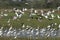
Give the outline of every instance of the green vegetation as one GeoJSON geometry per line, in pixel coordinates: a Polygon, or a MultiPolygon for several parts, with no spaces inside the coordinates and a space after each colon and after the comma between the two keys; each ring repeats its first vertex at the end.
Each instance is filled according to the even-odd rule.
{"type": "MultiPolygon", "coordinates": [[[[4,16],[2,18],[0,18],[0,26],[9,27],[7,22],[8,20],[11,19],[11,22],[10,22],[13,27],[20,28],[21,27],[21,23],[24,23],[25,25],[29,25],[33,27],[37,27],[37,26],[41,28],[44,28],[47,27],[47,26],[52,23],[57,23],[58,25],[56,26],[56,28],[58,28],[58,26],[60,24],[60,19],[57,18],[57,15],[60,15],[60,14],[57,13],[58,12],[54,13],[55,18],[53,20],[50,20],[43,17],[43,18],[41,22],[40,22],[36,18],[39,17],[37,14],[36,16],[33,16],[33,19],[32,19],[29,17],[29,13],[25,12],[25,14],[22,16],[22,18],[18,18],[19,19],[13,20],[13,18],[16,15],[12,12],[11,13],[7,13],[9,15],[6,17],[4,16]],[[30,20],[29,22],[28,20],[30,20]]],[[[54,26],[55,27],[55,26],[54,26]]]]}
{"type": "Polygon", "coordinates": [[[34,1],[30,0],[32,1],[28,0],[21,0],[21,3],[19,0],[15,1],[9,0],[0,0],[0,8],[7,8],[18,7],[22,8],[23,7],[32,8],[30,7],[39,8],[58,8],[56,7],[60,6],[60,0],[32,0],[34,1]],[[29,3],[27,4],[24,3],[29,3]]]}

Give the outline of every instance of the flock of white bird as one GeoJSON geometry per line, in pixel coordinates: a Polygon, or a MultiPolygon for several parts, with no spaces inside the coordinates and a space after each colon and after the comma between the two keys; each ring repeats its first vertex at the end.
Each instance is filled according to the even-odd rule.
{"type": "MultiPolygon", "coordinates": [[[[26,13],[24,12],[29,10],[27,8],[23,8],[22,10],[15,8],[13,8],[12,12],[13,10],[16,16],[13,16],[13,20],[18,19],[16,18],[20,18],[26,13]]],[[[58,7],[57,10],[54,10],[54,8],[51,12],[49,9],[49,11],[45,13],[44,10],[40,10],[41,14],[41,16],[45,17],[47,19],[49,19],[50,14],[51,16],[50,20],[51,19],[55,19],[53,18],[55,17],[53,13],[56,11],[59,11],[60,7],[58,7]]],[[[33,9],[34,8],[31,8],[29,17],[31,17],[35,15],[37,15],[38,11],[33,9]]],[[[6,16],[7,18],[8,14],[7,13],[3,13],[3,11],[1,11],[0,17],[6,16]]],[[[57,14],[57,18],[60,19],[60,16],[58,15],[57,14]]],[[[7,11],[6,9],[5,11],[7,11]]],[[[43,17],[39,17],[41,18],[43,17]]]]}
{"type": "MultiPolygon", "coordinates": [[[[16,28],[14,28],[12,26],[9,29],[4,29],[4,27],[2,27],[0,28],[0,35],[1,37],[14,37],[14,38],[17,38],[17,37],[32,37],[32,38],[36,38],[36,37],[60,37],[60,24],[58,26],[59,29],[57,30],[55,28],[51,28],[51,26],[57,25],[57,23],[54,23],[55,24],[49,25],[47,26],[47,28],[42,28],[41,30],[38,26],[37,28],[34,28],[30,26],[29,25],[25,26],[25,24],[22,25],[22,28],[16,29],[16,28]]],[[[15,12],[16,16],[13,17],[13,20],[17,19],[17,18],[21,18],[24,15],[24,11],[27,11],[28,9],[27,8],[23,8],[22,12],[21,10],[15,8],[13,10],[15,12]]],[[[41,15],[47,19],[47,20],[49,15],[51,15],[51,18],[50,19],[54,19],[55,17],[54,14],[53,14],[56,10],[48,11],[47,13],[44,13],[44,11],[43,10],[41,10],[41,15]],[[47,14],[45,15],[45,14],[47,14]]],[[[35,10],[33,8],[31,8],[31,14],[30,14],[30,17],[37,14],[36,13],[38,13],[37,10],[35,10]],[[34,10],[34,13],[33,13],[33,10],[34,10]]],[[[8,14],[3,14],[3,12],[1,12],[0,16],[2,17],[2,16],[8,16],[8,14]]],[[[10,19],[7,21],[8,25],[10,25],[10,19]]],[[[58,19],[60,19],[60,16],[58,14],[57,17],[58,19]]],[[[59,6],[57,9],[59,10],[60,8],[59,6]]],[[[6,11],[6,10],[5,11],[6,11]]],[[[40,17],[41,18],[41,17],[40,17]]],[[[38,19],[39,20],[39,19],[38,19]]]]}
{"type": "Polygon", "coordinates": [[[55,28],[51,28],[50,24],[49,26],[48,24],[47,28],[40,28],[42,29],[38,28],[40,27],[34,28],[28,25],[26,27],[23,23],[22,28],[17,29],[12,27],[12,26],[8,29],[4,29],[4,27],[1,27],[0,30],[0,37],[11,37],[18,38],[22,37],[26,38],[30,37],[35,38],[42,37],[40,38],[47,37],[60,37],[60,23],[58,27],[59,29],[58,30],[55,28]]]}

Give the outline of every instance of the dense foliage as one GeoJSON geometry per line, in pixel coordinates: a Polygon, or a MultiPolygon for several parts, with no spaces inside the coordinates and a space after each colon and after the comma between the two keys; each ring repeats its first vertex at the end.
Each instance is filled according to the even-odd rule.
{"type": "Polygon", "coordinates": [[[17,1],[9,0],[0,0],[0,7],[4,7],[2,8],[7,7],[5,8],[10,7],[24,7],[31,8],[29,7],[40,8],[55,8],[60,5],[60,0],[32,0],[34,1],[30,0],[15,0],[17,1]],[[24,4],[27,3],[29,4],[24,4]]]}

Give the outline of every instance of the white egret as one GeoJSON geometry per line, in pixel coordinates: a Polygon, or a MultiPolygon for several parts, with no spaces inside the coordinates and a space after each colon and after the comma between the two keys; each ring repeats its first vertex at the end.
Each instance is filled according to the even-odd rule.
{"type": "Polygon", "coordinates": [[[8,16],[8,14],[4,14],[4,16],[8,16]]]}
{"type": "Polygon", "coordinates": [[[25,24],[24,25],[23,23],[22,28],[25,28],[25,24]]]}
{"type": "Polygon", "coordinates": [[[51,16],[53,19],[55,17],[52,13],[51,16]]]}
{"type": "Polygon", "coordinates": [[[58,27],[60,28],[60,23],[58,27]]]}
{"type": "Polygon", "coordinates": [[[60,10],[60,6],[56,8],[58,9],[57,10],[59,11],[60,10]]]}
{"type": "Polygon", "coordinates": [[[57,18],[60,19],[60,16],[58,15],[57,14],[57,18]]]}

